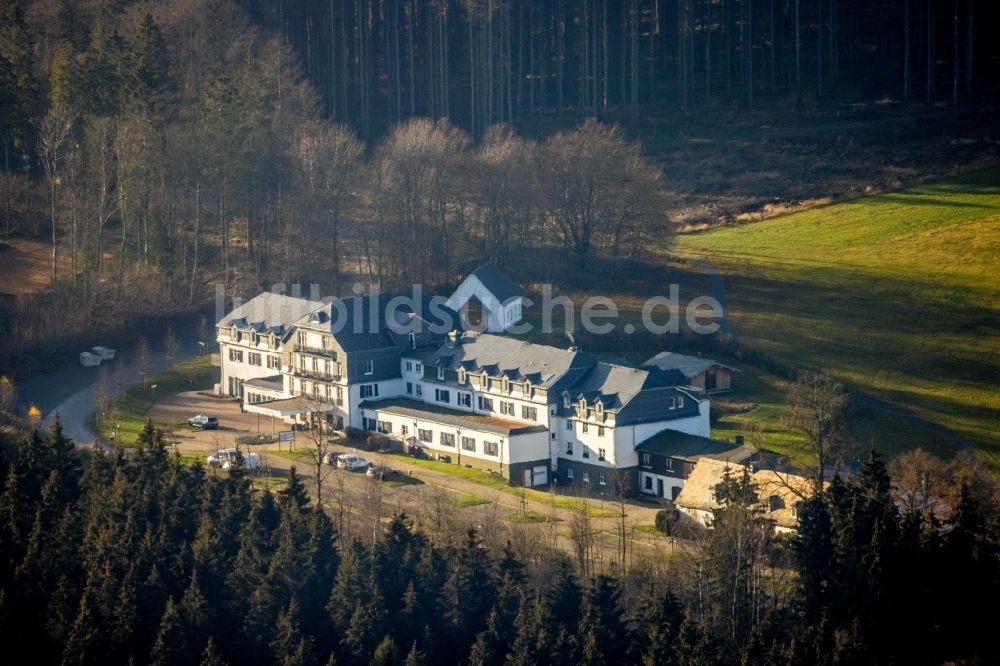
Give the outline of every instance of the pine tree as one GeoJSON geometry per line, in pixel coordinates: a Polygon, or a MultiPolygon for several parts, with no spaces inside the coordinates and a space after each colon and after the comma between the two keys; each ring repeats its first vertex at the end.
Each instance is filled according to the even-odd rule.
{"type": "Polygon", "coordinates": [[[166,100],[165,95],[172,88],[167,47],[159,27],[150,13],[146,13],[141,22],[137,33],[129,48],[129,75],[128,102],[136,108],[141,115],[159,114],[166,100]]]}
{"type": "Polygon", "coordinates": [[[225,666],[225,662],[223,661],[219,652],[215,644],[214,639],[210,637],[204,650],[201,656],[200,666],[225,666]]]}
{"type": "Polygon", "coordinates": [[[423,666],[427,663],[423,653],[419,650],[416,642],[414,642],[404,661],[404,666],[423,666]]]}
{"type": "Polygon", "coordinates": [[[95,116],[113,116],[118,113],[121,103],[120,98],[124,65],[124,45],[118,34],[108,32],[107,25],[110,21],[102,18],[95,23],[91,33],[90,47],[86,62],[87,109],[95,116]]]}
{"type": "Polygon", "coordinates": [[[402,660],[392,636],[386,635],[378,645],[373,654],[371,661],[369,662],[370,666],[398,666],[402,660]]]}
{"type": "Polygon", "coordinates": [[[460,659],[466,655],[476,634],[481,631],[489,610],[490,601],[496,596],[496,587],[491,572],[482,568],[485,553],[474,530],[469,529],[463,546],[451,556],[448,578],[442,591],[441,600],[444,605],[445,620],[450,626],[450,637],[443,646],[444,654],[455,658],[441,657],[447,661],[460,659]]]}
{"type": "Polygon", "coordinates": [[[799,579],[805,616],[807,621],[814,624],[818,623],[821,616],[828,611],[831,603],[830,597],[837,584],[833,560],[834,554],[832,524],[825,496],[817,496],[803,501],[799,514],[799,528],[793,540],[793,546],[800,575],[799,579]]]}
{"type": "Polygon", "coordinates": [[[615,581],[607,576],[599,575],[594,581],[586,597],[583,616],[580,625],[577,639],[581,653],[580,658],[583,663],[602,664],[615,659],[617,655],[631,653],[631,641],[624,625],[622,610],[620,606],[620,592],[615,581]]]}
{"type": "Polygon", "coordinates": [[[300,627],[300,608],[298,602],[293,598],[286,609],[278,616],[275,628],[274,638],[269,645],[277,663],[287,664],[302,663],[305,659],[308,652],[308,640],[303,634],[300,627]]]}
{"type": "Polygon", "coordinates": [[[678,634],[675,653],[677,666],[706,666],[716,663],[716,656],[713,652],[706,632],[692,619],[690,615],[686,615],[680,626],[678,634]]]}
{"type": "Polygon", "coordinates": [[[32,44],[26,28],[22,4],[7,0],[0,5],[0,141],[8,151],[14,151],[35,144],[35,118],[38,113],[38,89],[33,75],[32,44]]]}
{"type": "Polygon", "coordinates": [[[278,492],[281,505],[285,507],[293,506],[300,510],[305,509],[309,503],[309,497],[304,483],[302,479],[298,474],[294,465],[290,469],[286,481],[286,487],[278,492]]]}
{"type": "Polygon", "coordinates": [[[209,634],[213,625],[214,607],[210,605],[200,587],[198,570],[196,568],[192,574],[190,583],[185,591],[178,608],[178,613],[184,628],[185,641],[191,650],[187,656],[188,660],[193,660],[197,654],[196,649],[210,638],[209,634]]]}
{"type": "Polygon", "coordinates": [[[547,606],[552,617],[559,626],[574,631],[579,623],[582,598],[582,592],[573,571],[569,559],[560,554],[557,558],[555,570],[551,578],[548,592],[546,596],[547,606]]]}
{"type": "Polygon", "coordinates": [[[56,45],[50,69],[49,87],[50,91],[50,105],[53,112],[66,117],[74,117],[78,114],[85,85],[83,81],[84,76],[77,63],[72,44],[69,40],[63,40],[56,45]]]}
{"type": "Polygon", "coordinates": [[[189,652],[189,646],[186,641],[185,630],[183,620],[172,597],[167,601],[150,655],[150,666],[166,666],[183,661],[189,652]]]}
{"type": "Polygon", "coordinates": [[[650,586],[640,606],[640,611],[637,619],[636,652],[643,666],[669,666],[675,663],[674,648],[684,616],[683,608],[676,598],[669,590],[662,591],[650,586]]]}
{"type": "Polygon", "coordinates": [[[62,663],[69,665],[95,663],[104,654],[98,621],[91,607],[91,594],[89,585],[83,592],[77,614],[64,647],[62,657],[62,663]]]}
{"type": "Polygon", "coordinates": [[[377,644],[379,637],[386,635],[387,625],[387,616],[375,576],[371,576],[364,583],[366,592],[353,608],[346,630],[340,642],[342,647],[359,661],[366,661],[372,657],[372,646],[377,644]]]}

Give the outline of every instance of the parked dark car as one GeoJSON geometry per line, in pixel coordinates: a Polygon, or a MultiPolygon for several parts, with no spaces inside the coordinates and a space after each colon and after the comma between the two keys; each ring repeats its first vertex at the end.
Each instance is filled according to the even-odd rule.
{"type": "Polygon", "coordinates": [[[219,423],[217,417],[205,415],[206,414],[200,414],[188,419],[188,423],[190,426],[200,428],[206,430],[218,429],[219,423]]]}
{"type": "Polygon", "coordinates": [[[390,467],[382,466],[369,466],[366,472],[366,475],[375,477],[379,479],[391,478],[397,476],[398,472],[390,467]]]}

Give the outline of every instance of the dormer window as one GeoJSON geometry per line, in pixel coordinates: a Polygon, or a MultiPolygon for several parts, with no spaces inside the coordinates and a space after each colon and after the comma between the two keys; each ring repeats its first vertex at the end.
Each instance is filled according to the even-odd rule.
{"type": "Polygon", "coordinates": [[[595,404],[597,414],[600,415],[603,413],[603,405],[602,401],[598,399],[595,404]]]}
{"type": "Polygon", "coordinates": [[[677,400],[677,404],[678,408],[683,408],[684,406],[684,400],[683,396],[679,396],[677,400]]]}
{"type": "Polygon", "coordinates": [[[458,380],[459,384],[465,384],[467,379],[467,375],[464,368],[460,368],[458,371],[458,380]]]}
{"type": "Polygon", "coordinates": [[[437,371],[437,379],[442,382],[445,378],[445,368],[442,366],[438,366],[437,371]]]}
{"type": "Polygon", "coordinates": [[[571,399],[569,395],[564,393],[563,398],[563,404],[564,408],[569,409],[571,406],[571,399]]]}
{"type": "Polygon", "coordinates": [[[416,349],[417,343],[417,338],[415,332],[409,332],[409,349],[416,349]]]}
{"type": "Polygon", "coordinates": [[[256,332],[255,331],[251,331],[249,335],[250,337],[250,343],[253,344],[257,344],[258,340],[258,336],[256,332]]]}
{"type": "Polygon", "coordinates": [[[231,329],[230,336],[231,339],[236,340],[238,339],[238,332],[236,327],[232,325],[231,329]]]}
{"type": "Polygon", "coordinates": [[[501,391],[504,393],[510,393],[510,382],[507,377],[503,377],[501,381],[501,391]]]}

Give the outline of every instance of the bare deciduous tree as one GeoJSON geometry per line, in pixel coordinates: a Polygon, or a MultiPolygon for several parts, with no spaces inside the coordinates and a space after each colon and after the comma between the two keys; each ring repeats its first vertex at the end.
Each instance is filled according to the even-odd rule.
{"type": "Polygon", "coordinates": [[[163,339],[163,346],[165,355],[169,368],[173,369],[180,346],[180,341],[173,331],[172,327],[168,327],[163,339]]]}
{"type": "Polygon", "coordinates": [[[589,119],[577,129],[552,135],[542,146],[539,168],[543,191],[541,205],[548,221],[565,246],[585,262],[598,247],[607,248],[615,259],[627,246],[637,250],[642,239],[653,229],[666,234],[668,228],[663,217],[663,194],[659,171],[643,157],[637,144],[628,142],[620,128],[604,125],[589,119]]]}
{"type": "Polygon", "coordinates": [[[18,397],[17,388],[12,378],[6,375],[0,376],[0,412],[7,413],[11,413],[14,411],[18,397]]]}
{"type": "Polygon", "coordinates": [[[360,160],[364,147],[351,129],[344,125],[313,121],[304,126],[295,145],[295,157],[303,174],[306,188],[317,217],[319,237],[330,239],[330,258],[335,278],[339,281],[341,258],[341,221],[357,191],[356,185],[359,177],[360,160]]]}
{"type": "Polygon", "coordinates": [[[62,176],[62,163],[65,157],[63,153],[70,136],[73,124],[72,119],[69,115],[57,112],[51,112],[42,120],[39,136],[39,153],[49,185],[50,193],[51,241],[51,286],[54,293],[56,289],[57,273],[57,238],[56,191],[61,182],[62,176]]]}
{"type": "Polygon", "coordinates": [[[136,367],[138,373],[143,387],[146,387],[146,374],[150,365],[150,352],[148,344],[145,338],[141,338],[136,344],[134,352],[136,367]]]}
{"type": "Polygon", "coordinates": [[[792,385],[787,399],[790,410],[787,424],[804,434],[817,460],[815,480],[817,492],[821,491],[827,474],[841,466],[844,462],[849,450],[849,442],[844,429],[844,418],[849,402],[849,397],[844,388],[826,373],[807,371],[792,385]]]}

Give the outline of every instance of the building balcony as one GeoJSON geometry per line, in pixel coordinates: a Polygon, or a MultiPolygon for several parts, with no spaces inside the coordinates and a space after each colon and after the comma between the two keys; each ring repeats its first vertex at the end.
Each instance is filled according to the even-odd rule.
{"type": "Polygon", "coordinates": [[[323,381],[340,382],[343,378],[343,374],[322,371],[297,368],[292,367],[289,371],[293,376],[308,379],[323,381]]]}
{"type": "Polygon", "coordinates": [[[331,350],[309,346],[300,346],[294,350],[300,354],[332,359],[338,359],[338,354],[335,350],[331,350]]]}

